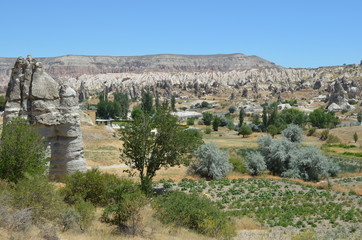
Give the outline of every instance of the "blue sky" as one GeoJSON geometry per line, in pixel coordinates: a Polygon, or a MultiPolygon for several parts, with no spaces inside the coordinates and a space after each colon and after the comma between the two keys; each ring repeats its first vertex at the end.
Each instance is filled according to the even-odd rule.
{"type": "Polygon", "coordinates": [[[126,56],[171,53],[178,54],[200,54],[243,53],[247,55],[256,55],[286,67],[313,67],[359,63],[362,58],[362,0],[356,0],[293,0],[284,1],[258,0],[222,0],[218,1],[208,0],[169,0],[165,1],[151,0],[118,0],[109,0],[87,1],[79,0],[39,1],[35,0],[17,1],[3,0],[0,4],[0,57],[14,57],[31,54],[35,57],[61,56],[69,54],[126,56]]]}

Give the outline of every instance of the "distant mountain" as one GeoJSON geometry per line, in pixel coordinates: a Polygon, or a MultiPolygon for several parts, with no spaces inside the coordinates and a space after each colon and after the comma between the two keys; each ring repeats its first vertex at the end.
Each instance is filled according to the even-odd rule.
{"type": "MultiPolygon", "coordinates": [[[[274,68],[279,66],[271,62],[257,56],[247,56],[243,54],[237,53],[235,54],[199,55],[184,55],[166,54],[138,56],[93,56],[69,55],[57,57],[39,58],[35,57],[38,61],[42,62],[45,69],[52,77],[58,80],[64,80],[70,78],[76,78],[84,74],[124,73],[164,72],[188,72],[223,71],[242,70],[257,68],[274,68]]],[[[0,84],[5,85],[9,80],[11,70],[17,58],[0,58],[0,84]]]]}

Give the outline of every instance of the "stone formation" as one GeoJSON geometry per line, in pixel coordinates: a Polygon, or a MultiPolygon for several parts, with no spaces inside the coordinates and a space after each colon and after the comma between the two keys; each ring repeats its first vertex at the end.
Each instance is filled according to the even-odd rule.
{"type": "Polygon", "coordinates": [[[50,162],[49,175],[54,178],[60,178],[69,173],[77,171],[86,171],[86,162],[84,158],[84,150],[80,122],[78,98],[76,91],[66,85],[62,85],[58,83],[49,75],[44,71],[41,62],[38,62],[29,55],[26,58],[18,57],[12,70],[11,75],[6,94],[6,102],[4,114],[4,125],[13,118],[19,117],[26,120],[46,139],[47,147],[50,157],[50,162]]]}

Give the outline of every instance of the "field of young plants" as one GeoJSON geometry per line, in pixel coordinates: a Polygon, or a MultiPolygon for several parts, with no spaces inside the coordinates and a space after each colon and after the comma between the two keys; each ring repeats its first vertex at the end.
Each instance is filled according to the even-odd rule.
{"type": "MultiPolygon", "coordinates": [[[[284,180],[279,180],[251,178],[247,180],[241,179],[224,179],[207,181],[203,179],[197,181],[188,179],[184,179],[180,182],[167,181],[163,180],[156,184],[158,188],[163,188],[169,190],[177,190],[185,192],[195,192],[205,196],[216,202],[218,206],[232,216],[240,216],[244,215],[255,219],[265,227],[284,227],[300,229],[312,229],[317,232],[322,231],[332,231],[340,227],[346,234],[361,232],[362,218],[362,197],[353,192],[345,193],[329,190],[319,189],[284,180]]],[[[337,180],[342,182],[362,182],[362,177],[337,180]]]]}

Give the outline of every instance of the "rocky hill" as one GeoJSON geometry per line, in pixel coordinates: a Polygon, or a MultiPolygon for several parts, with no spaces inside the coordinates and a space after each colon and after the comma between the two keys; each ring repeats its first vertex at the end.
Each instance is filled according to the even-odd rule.
{"type": "MultiPolygon", "coordinates": [[[[238,53],[236,54],[200,55],[179,55],[167,54],[157,55],[135,56],[125,56],[121,57],[115,56],[84,56],[70,55],[57,57],[41,58],[35,58],[39,61],[42,62],[45,70],[48,73],[56,80],[64,80],[70,78],[76,78],[84,74],[126,73],[163,72],[191,72],[214,71],[222,71],[241,70],[254,68],[277,67],[275,64],[259,57],[255,56],[248,56],[238,53]]],[[[8,82],[11,74],[11,70],[17,58],[0,58],[0,85],[8,82]]]]}

